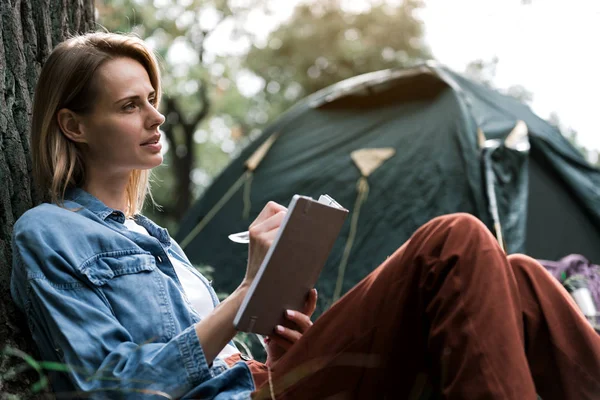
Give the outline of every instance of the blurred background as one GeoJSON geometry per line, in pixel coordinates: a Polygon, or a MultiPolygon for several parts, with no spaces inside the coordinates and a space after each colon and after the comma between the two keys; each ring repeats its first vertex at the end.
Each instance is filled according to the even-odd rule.
{"type": "Polygon", "coordinates": [[[600,137],[597,133],[597,95],[600,91],[600,57],[594,48],[600,33],[600,3],[592,0],[574,0],[568,3],[554,0],[319,0],[96,0],[97,22],[107,30],[115,32],[134,32],[149,42],[160,56],[163,66],[164,98],[161,111],[168,117],[163,129],[164,165],[155,171],[153,194],[160,208],[148,207],[144,212],[174,233],[188,209],[226,165],[257,137],[266,126],[297,101],[314,92],[346,78],[381,69],[412,66],[433,59],[470,78],[518,99],[531,107],[533,111],[556,126],[592,164],[599,164],[600,137]]]}

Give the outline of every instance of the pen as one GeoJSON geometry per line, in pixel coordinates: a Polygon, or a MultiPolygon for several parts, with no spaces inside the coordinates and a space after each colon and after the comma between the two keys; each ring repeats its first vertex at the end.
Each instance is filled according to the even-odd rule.
{"type": "MultiPolygon", "coordinates": [[[[236,243],[247,244],[249,243],[249,231],[244,231],[242,232],[234,233],[229,235],[228,238],[232,241],[236,243]]],[[[318,202],[334,207],[342,209],[344,208],[332,198],[326,194],[320,196],[318,202]]]]}
{"type": "Polygon", "coordinates": [[[246,244],[249,243],[249,233],[248,231],[244,231],[242,232],[234,233],[229,235],[228,238],[232,241],[236,243],[246,244]]]}

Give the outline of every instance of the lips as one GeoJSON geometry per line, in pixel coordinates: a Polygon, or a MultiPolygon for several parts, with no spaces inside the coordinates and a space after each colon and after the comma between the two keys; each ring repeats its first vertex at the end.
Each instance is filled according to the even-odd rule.
{"type": "Polygon", "coordinates": [[[145,142],[140,145],[140,146],[149,145],[154,145],[158,143],[160,139],[160,135],[156,135],[152,137],[152,138],[145,142]]]}

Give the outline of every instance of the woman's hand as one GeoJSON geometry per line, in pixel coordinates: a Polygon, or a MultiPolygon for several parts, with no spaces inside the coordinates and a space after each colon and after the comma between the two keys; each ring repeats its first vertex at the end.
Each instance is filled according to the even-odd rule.
{"type": "Polygon", "coordinates": [[[276,236],[280,226],[287,212],[287,208],[271,201],[266,205],[258,216],[249,227],[249,237],[250,239],[248,251],[248,261],[246,273],[243,284],[248,285],[252,282],[261,265],[266,254],[276,236]]]}
{"type": "Polygon", "coordinates": [[[316,289],[312,288],[309,292],[303,309],[300,311],[286,310],[286,319],[290,322],[289,326],[294,326],[294,328],[287,327],[279,325],[275,328],[274,334],[269,336],[265,339],[267,344],[267,359],[266,364],[271,367],[280,359],[291,346],[298,341],[307,330],[312,326],[312,322],[310,318],[315,311],[318,297],[316,289]]]}

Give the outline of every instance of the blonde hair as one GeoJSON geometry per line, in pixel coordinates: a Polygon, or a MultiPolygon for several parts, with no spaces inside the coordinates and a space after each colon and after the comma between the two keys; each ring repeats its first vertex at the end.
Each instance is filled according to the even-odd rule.
{"type": "MultiPolygon", "coordinates": [[[[139,38],[135,36],[122,34],[98,32],[73,37],[59,44],[52,52],[43,67],[35,90],[31,131],[32,158],[34,179],[44,197],[49,196],[52,202],[60,205],[64,203],[65,194],[68,189],[82,186],[85,181],[85,166],[80,149],[62,133],[57,121],[57,112],[64,108],[82,114],[92,111],[96,90],[93,84],[93,78],[98,68],[111,59],[126,57],[138,61],[146,70],[156,94],[156,107],[158,107],[161,93],[160,74],[158,62],[151,49],[139,38]]],[[[146,197],[149,193],[150,170],[135,170],[131,173],[126,190],[128,207],[126,215],[131,216],[141,211],[146,197]]]]}

